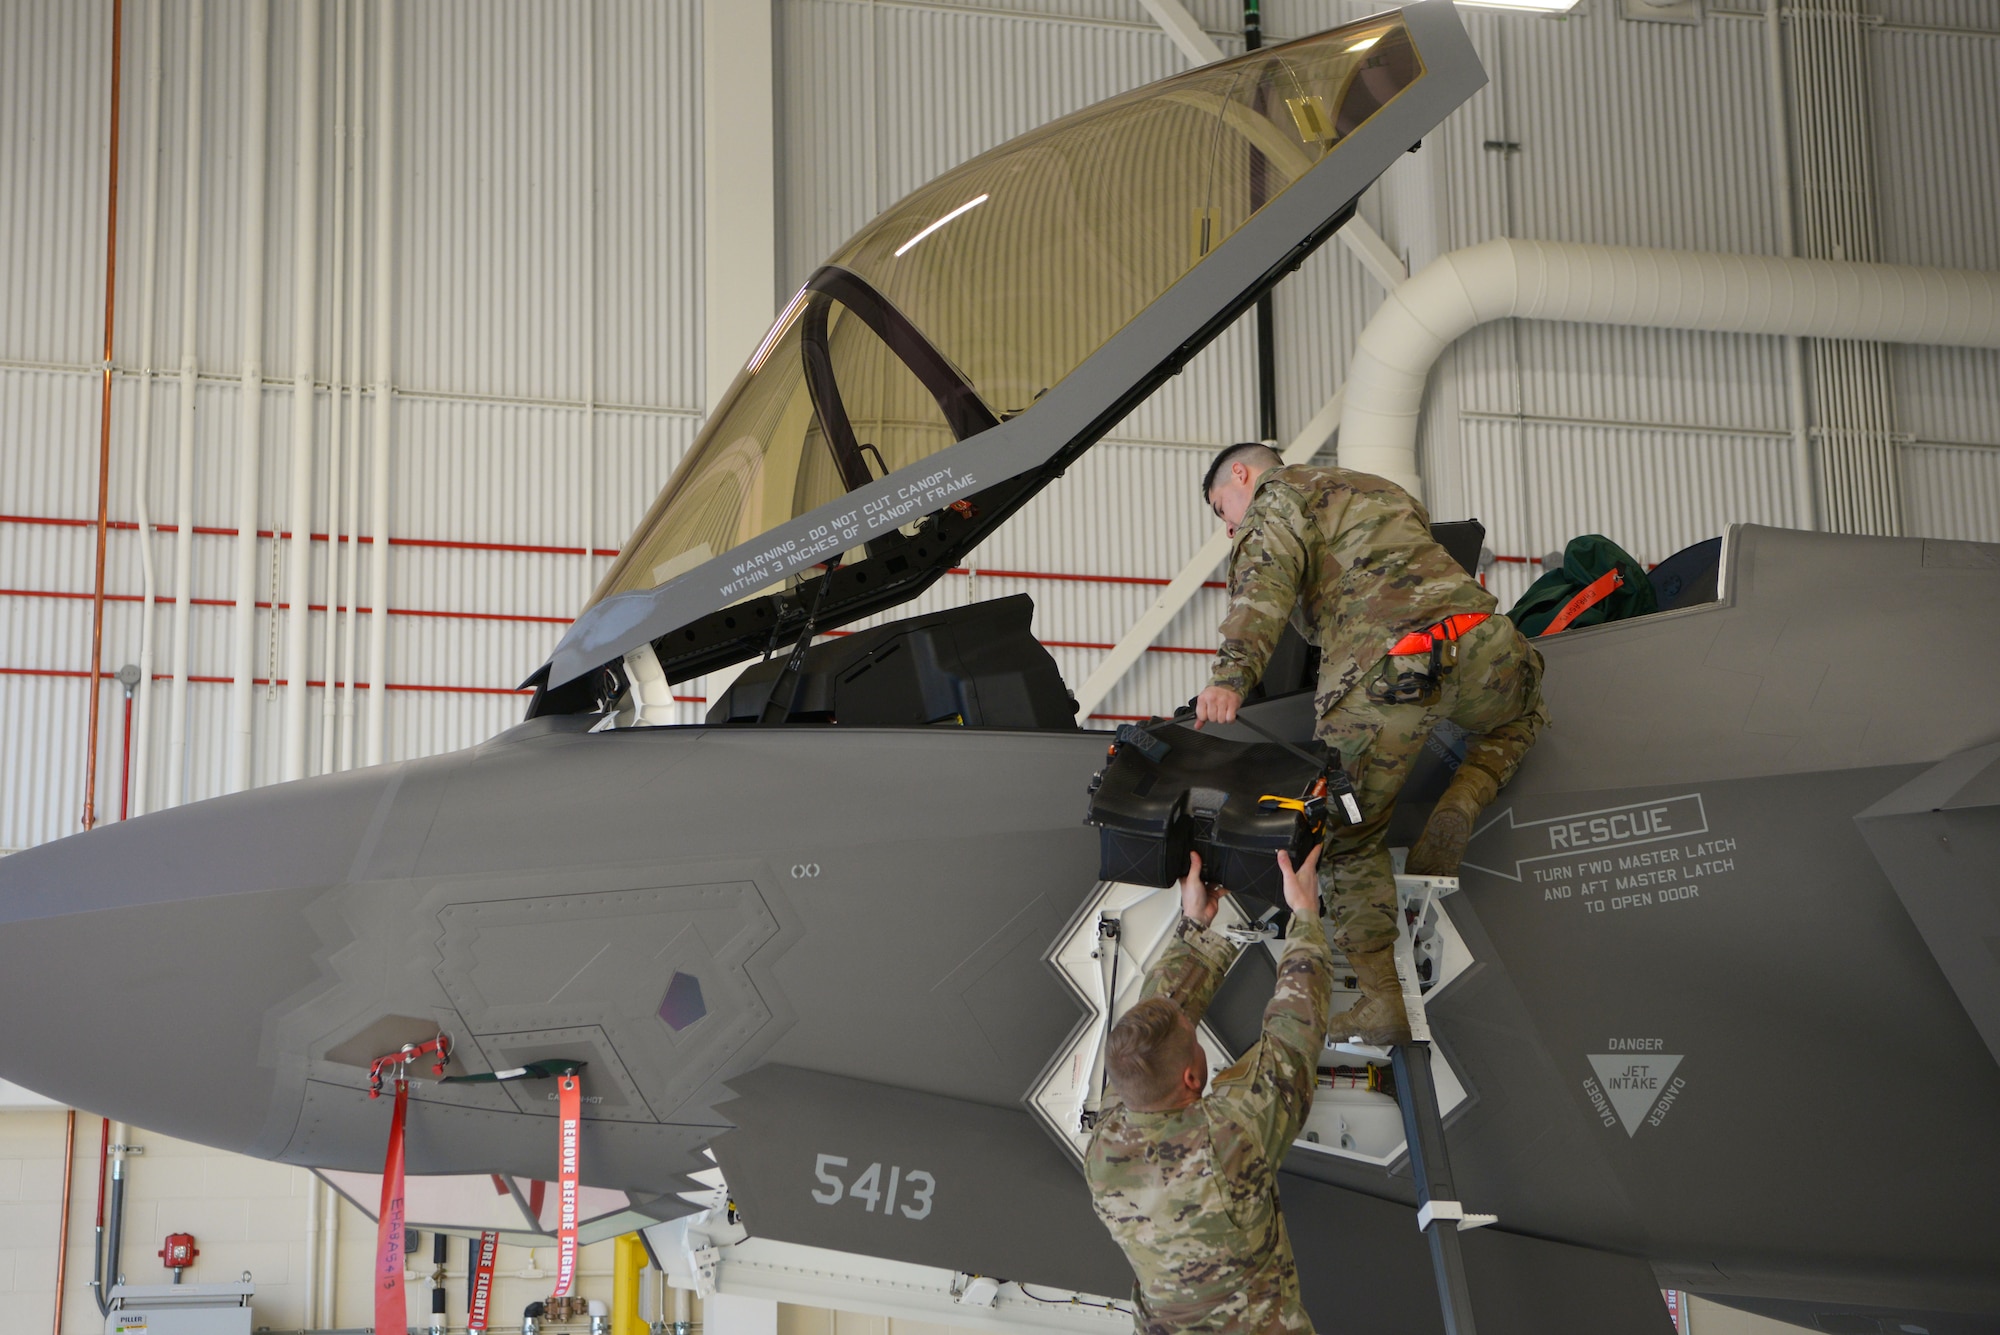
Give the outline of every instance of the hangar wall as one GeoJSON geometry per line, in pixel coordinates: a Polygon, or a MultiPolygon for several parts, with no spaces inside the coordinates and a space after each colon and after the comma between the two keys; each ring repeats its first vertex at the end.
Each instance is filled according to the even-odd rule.
{"type": "MultiPolygon", "coordinates": [[[[547,653],[701,421],[699,7],[629,2],[569,10],[397,5],[391,436],[388,757],[423,755],[486,737],[520,717],[515,685],[547,653]]],[[[10,5],[3,16],[9,196],[0,273],[0,547],[7,571],[0,606],[0,710],[27,723],[0,742],[8,784],[0,847],[18,848],[73,831],[81,805],[91,570],[98,424],[97,362],[102,340],[110,5],[10,5]]],[[[185,796],[224,791],[243,328],[243,31],[251,7],[240,0],[205,5],[192,338],[182,338],[188,0],[126,5],[111,510],[105,672],[139,660],[141,641],[137,451],[150,448],[149,518],[173,527],[183,368],[193,369],[193,565],[185,796]],[[162,54],[150,353],[145,345],[147,48],[156,14],[162,54]]],[[[338,424],[364,538],[371,479],[375,4],[321,9],[316,471],[338,424]],[[336,130],[336,16],[347,19],[347,135],[336,130]],[[335,163],[346,139],[345,218],[335,218],[335,163]]],[[[269,7],[261,378],[254,782],[277,777],[281,703],[284,578],[291,445],[295,5],[269,7]]],[[[325,535],[336,530],[323,474],[315,479],[308,679],[322,681],[328,604],[367,603],[369,540],[357,575],[329,597],[325,535]]],[[[172,675],[173,537],[153,541],[155,676],[172,675]]],[[[166,794],[169,681],[156,683],[149,763],[134,789],[157,805],[166,794]]],[[[122,692],[107,682],[100,811],[117,815],[122,692]]],[[[323,690],[312,692],[309,773],[336,766],[343,736],[366,726],[366,676],[351,722],[320,746],[323,690]]],[[[366,673],[366,615],[353,632],[366,673]]]]}
{"type": "MultiPolygon", "coordinates": [[[[468,745],[518,717],[514,684],[539,661],[698,428],[701,416],[700,6],[603,0],[578,11],[440,4],[396,7],[387,756],[468,745]]],[[[149,449],[148,518],[171,528],[184,368],[193,358],[194,525],[185,796],[224,789],[241,376],[261,376],[259,530],[286,529],[291,412],[296,8],[273,6],[268,36],[260,347],[243,348],[246,2],[205,5],[191,339],[183,336],[188,0],[127,8],[111,517],[137,523],[137,451],[149,449]],[[148,105],[148,43],[159,16],[158,113],[148,105]],[[144,147],[156,119],[159,151],[149,183],[144,147]]],[[[1466,11],[1493,83],[1365,201],[1363,213],[1412,264],[1499,234],[1761,253],[1778,248],[1763,9],[1748,0],[1691,26],[1627,21],[1602,2],[1565,21],[1466,11]]],[[[73,830],[80,799],[91,554],[103,258],[109,7],[39,3],[8,7],[8,179],[0,314],[0,515],[0,710],[23,723],[0,740],[7,773],[36,775],[0,801],[0,848],[23,847],[73,830]]],[[[1530,558],[1596,528],[1652,560],[1738,521],[1789,523],[1802,507],[1786,464],[1792,427],[1781,340],[1510,322],[1468,335],[1438,370],[1423,445],[1435,513],[1483,517],[1501,557],[1530,558]]],[[[779,275],[789,286],[867,217],[934,173],[1041,121],[1183,67],[1183,56],[1130,0],[776,0],[779,275]]],[[[1204,537],[1191,497],[1207,449],[1253,429],[1252,349],[1244,328],[1230,331],[1013,525],[925,598],[930,607],[1026,589],[1066,675],[1079,681],[1204,537]]],[[[1961,0],[1868,0],[1862,7],[1882,259],[2000,268],[2000,225],[1982,205],[2000,167],[2000,18],[1961,0]]],[[[371,489],[376,5],[321,8],[315,466],[323,469],[337,414],[355,496],[371,489]],[[344,41],[349,89],[332,72],[344,41]]],[[[1905,531],[2000,539],[2000,354],[1891,349],[1905,531]]],[[[1331,394],[1380,290],[1343,246],[1326,246],[1277,294],[1281,436],[1290,438],[1331,394]]],[[[279,774],[286,572],[290,543],[258,543],[253,781],[279,774]]],[[[1100,708],[1107,716],[1164,710],[1198,687],[1217,594],[1207,590],[1100,708]]],[[[136,530],[112,532],[104,671],[139,659],[144,579],[136,530]]],[[[168,798],[170,683],[159,682],[135,731],[139,809],[168,798]]],[[[364,732],[374,692],[363,683],[322,727],[325,691],[312,688],[309,773],[339,764],[344,740],[364,732]]],[[[1265,17],[1273,41],[1366,13],[1368,0],[1273,0],[1265,17]]],[[[347,619],[313,610],[306,675],[323,681],[329,623],[335,623],[334,679],[367,673],[368,618],[354,627],[356,673],[346,669],[347,619]]],[[[312,542],[313,607],[365,601],[371,541],[354,584],[328,588],[329,541],[312,542]]],[[[99,765],[117,806],[123,695],[107,682],[99,765]]],[[[173,536],[155,529],[152,593],[173,598],[173,536]]],[[[154,604],[154,675],[171,675],[171,606],[154,604]]],[[[1230,52],[1235,5],[1203,0],[1195,14],[1230,52]]],[[[1534,573],[1518,559],[1489,575],[1505,603],[1534,573]]],[[[315,533],[336,531],[323,475],[315,484],[315,533]]]]}
{"type": "MultiPolygon", "coordinates": [[[[186,1277],[189,1284],[234,1282],[247,1270],[256,1288],[252,1316],[257,1328],[281,1331],[308,1326],[305,1308],[307,1173],[290,1166],[253,1160],[128,1127],[119,1133],[142,1152],[129,1160],[121,1269],[132,1285],[172,1283],[156,1254],[167,1232],[193,1233],[200,1253],[186,1277]]],[[[0,1107],[0,1302],[5,1302],[10,1332],[48,1329],[62,1189],[64,1118],[60,1111],[0,1107]]],[[[94,1244],[98,1119],[78,1116],[78,1150],[70,1170],[71,1210],[63,1331],[86,1332],[105,1328],[86,1283],[94,1244]]],[[[376,1255],[374,1221],[343,1200],[337,1227],[337,1302],[331,1330],[363,1330],[372,1325],[371,1267],[376,1255]]],[[[494,1330],[517,1330],[526,1304],[549,1295],[555,1262],[554,1248],[502,1247],[496,1259],[491,1310],[494,1330]]],[[[613,1245],[609,1240],[579,1247],[577,1292],[609,1302],[612,1293],[613,1245]]],[[[408,1311],[420,1327],[429,1314],[431,1236],[426,1230],[421,1253],[406,1264],[408,1311]]],[[[448,1246],[448,1304],[453,1326],[464,1328],[467,1242],[455,1237],[448,1246]]],[[[654,1310],[649,1286],[645,1308],[649,1321],[654,1310]]]]}
{"type": "MultiPolygon", "coordinates": [[[[123,1270],[133,1284],[166,1282],[165,1270],[156,1271],[155,1241],[169,1231],[194,1233],[202,1254],[187,1282],[227,1282],[249,1269],[257,1288],[253,1320],[259,1330],[296,1330],[305,1319],[303,1275],[308,1241],[301,1229],[307,1178],[301,1170],[246,1159],[152,1133],[134,1132],[126,1138],[145,1147],[142,1156],[129,1161],[123,1270]]],[[[63,1113],[52,1109],[10,1109],[0,1096],[0,1306],[14,1318],[8,1329],[34,1330],[51,1305],[62,1188],[63,1113]]],[[[335,1330],[362,1331],[372,1319],[370,1280],[374,1237],[372,1221],[343,1200],[338,1218],[335,1330]]],[[[94,1155],[80,1151],[71,1170],[70,1276],[62,1330],[79,1333],[102,1328],[79,1271],[87,1272],[95,1224],[89,1205],[96,1182],[94,1155]]],[[[524,1306],[549,1294],[554,1249],[502,1246],[496,1258],[492,1307],[495,1330],[515,1330],[524,1306]]],[[[777,1335],[954,1335],[955,1327],[777,1303],[777,1335]]],[[[1793,1328],[1683,1294],[1691,1315],[1681,1329],[1689,1335],[1782,1335],[1793,1328]]],[[[607,1300],[612,1297],[612,1243],[582,1246],[578,1260],[578,1293],[607,1300]]],[[[448,1314],[453,1330],[465,1321],[467,1243],[454,1238],[447,1263],[448,1314]]],[[[406,1268],[410,1315],[420,1323],[428,1311],[430,1239],[406,1268]]],[[[711,1319],[717,1335],[729,1335],[723,1319],[690,1294],[690,1314],[699,1331],[711,1319]]],[[[649,1322],[660,1308],[653,1275],[642,1284],[642,1312],[649,1322]]],[[[96,1119],[78,1117],[78,1143],[95,1144],[96,1119]]]]}
{"type": "MultiPolygon", "coordinates": [[[[601,0],[573,9],[438,0],[397,6],[387,718],[391,759],[476,743],[519,716],[514,684],[540,660],[694,435],[703,414],[700,5],[601,0]]],[[[192,371],[193,517],[186,797],[223,791],[241,382],[248,361],[259,388],[260,531],[285,530],[291,444],[294,14],[271,6],[260,345],[243,347],[244,0],[208,0],[204,14],[191,340],[183,338],[188,0],[127,4],[113,429],[105,672],[140,657],[139,450],[151,451],[144,496],[152,523],[173,526],[183,370],[192,371]],[[146,283],[147,127],[158,119],[157,231],[146,283]],[[155,119],[146,90],[148,41],[157,22],[161,78],[155,119]]],[[[103,296],[109,4],[23,0],[0,15],[0,606],[0,849],[23,848],[73,831],[81,804],[103,296]]],[[[1564,22],[1466,12],[1494,84],[1364,202],[1363,213],[1413,265],[1499,234],[1766,253],[1777,246],[1760,5],[1713,3],[1699,28],[1628,22],[1605,0],[1564,22]]],[[[1798,507],[1785,463],[1792,424],[1777,340],[1508,322],[1467,337],[1436,374],[1422,448],[1438,515],[1478,514],[1501,557],[1530,558],[1592,528],[1655,560],[1736,520],[1785,523],[1798,507]]],[[[777,0],[780,278],[789,284],[878,207],[937,171],[1032,125],[1183,66],[1133,0],[777,0]]],[[[1209,450],[1252,429],[1250,349],[1233,330],[926,599],[926,608],[1027,590],[1064,672],[1075,685],[1207,534],[1192,493],[1209,450]]],[[[1882,259],[1999,270],[2000,20],[1986,0],[1867,0],[1864,31],[1882,259]]],[[[374,4],[322,7],[315,448],[362,458],[343,495],[370,494],[372,270],[373,32],[374,4]],[[344,15],[351,75],[342,137],[331,70],[344,15]],[[335,156],[345,152],[346,219],[336,247],[335,156]]],[[[1891,350],[1905,532],[2000,542],[2000,353],[1891,350]]],[[[1337,243],[1316,254],[1277,294],[1281,436],[1297,432],[1332,392],[1381,290],[1337,243]]],[[[1102,709],[1136,715],[1170,707],[1198,687],[1218,606],[1213,589],[1194,601],[1102,709]]],[[[282,682],[286,546],[265,538],[257,548],[256,676],[282,682]]],[[[19,1224],[0,1306],[33,1311],[46,1299],[50,1256],[19,1224]]],[[[1366,0],[1269,0],[1266,29],[1278,40],[1367,12],[1366,0]]],[[[167,794],[167,692],[159,683],[140,729],[142,808],[167,794]]],[[[100,811],[117,813],[122,692],[103,680],[100,811]]],[[[255,696],[256,782],[278,773],[280,690],[260,683],[255,696]]],[[[335,767],[373,697],[362,689],[325,746],[314,688],[309,770],[335,767]]],[[[313,604],[354,604],[367,579],[326,590],[331,542],[313,541],[313,604]]],[[[252,1200],[263,1165],[208,1166],[210,1194],[252,1200]]],[[[174,538],[162,528],[151,540],[154,596],[172,599],[174,538]]],[[[316,483],[314,533],[353,531],[355,521],[316,483]]],[[[1229,52],[1235,5],[1203,0],[1191,7],[1229,52]]],[[[171,607],[154,605],[155,672],[171,674],[171,607]]],[[[264,1242],[302,1238],[302,1211],[272,1206],[264,1242]]],[[[320,682],[331,616],[315,609],[306,674],[320,682]]],[[[1524,564],[1504,560],[1490,576],[1503,603],[1528,582],[1524,564]]]]}

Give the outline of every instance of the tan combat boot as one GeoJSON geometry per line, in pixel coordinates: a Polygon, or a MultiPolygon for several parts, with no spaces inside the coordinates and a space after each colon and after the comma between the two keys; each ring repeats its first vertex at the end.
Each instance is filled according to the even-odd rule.
{"type": "Polygon", "coordinates": [[[1405,871],[1411,875],[1456,876],[1475,822],[1481,810],[1497,796],[1498,784],[1489,773],[1470,765],[1461,765],[1448,787],[1438,800],[1418,840],[1406,859],[1405,871]]]}
{"type": "Polygon", "coordinates": [[[1356,1041],[1381,1046],[1412,1041],[1392,945],[1372,951],[1348,951],[1347,957],[1364,998],[1331,1020],[1328,1027],[1328,1037],[1334,1041],[1356,1041]]]}

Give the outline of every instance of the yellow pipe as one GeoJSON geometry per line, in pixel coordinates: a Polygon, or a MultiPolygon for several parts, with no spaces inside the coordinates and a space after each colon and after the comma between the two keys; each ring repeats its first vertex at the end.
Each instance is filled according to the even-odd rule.
{"type": "Polygon", "coordinates": [[[649,1328],[644,1319],[640,1303],[640,1276],[647,1263],[646,1248],[636,1233],[618,1236],[615,1240],[612,1315],[612,1335],[648,1335],[649,1328]]]}

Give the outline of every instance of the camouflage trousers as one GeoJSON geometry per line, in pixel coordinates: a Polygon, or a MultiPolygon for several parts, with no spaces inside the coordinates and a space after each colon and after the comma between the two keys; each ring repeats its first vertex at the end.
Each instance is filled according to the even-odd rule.
{"type": "Polygon", "coordinates": [[[1320,868],[1321,885],[1334,927],[1331,940],[1342,952],[1374,950],[1393,943],[1397,932],[1393,865],[1385,838],[1396,798],[1426,740],[1440,720],[1450,719],[1468,732],[1465,765],[1482,770],[1504,786],[1548,720],[1540,692],[1543,659],[1506,617],[1494,615],[1459,639],[1457,665],[1444,674],[1434,700],[1394,705],[1369,698],[1368,687],[1378,676],[1428,666],[1428,658],[1386,659],[1340,698],[1318,723],[1314,735],[1340,754],[1364,818],[1359,826],[1329,826],[1320,868]]]}

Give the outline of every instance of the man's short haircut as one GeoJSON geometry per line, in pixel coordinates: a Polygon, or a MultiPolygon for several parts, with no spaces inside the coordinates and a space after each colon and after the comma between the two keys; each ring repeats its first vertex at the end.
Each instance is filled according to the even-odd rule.
{"type": "Polygon", "coordinates": [[[1215,456],[1203,478],[1201,498],[1206,502],[1218,478],[1230,463],[1239,459],[1249,465],[1260,469],[1282,467],[1284,463],[1282,456],[1269,446],[1259,442],[1240,442],[1226,447],[1215,456]]]}
{"type": "Polygon", "coordinates": [[[1106,1055],[1108,1071],[1116,1092],[1136,1111],[1156,1110],[1170,1101],[1180,1086],[1182,1072],[1194,1063],[1197,1053],[1196,1039],[1180,1008],[1172,1000],[1157,997],[1138,1002],[1119,1019],[1107,1036],[1106,1055]]]}

